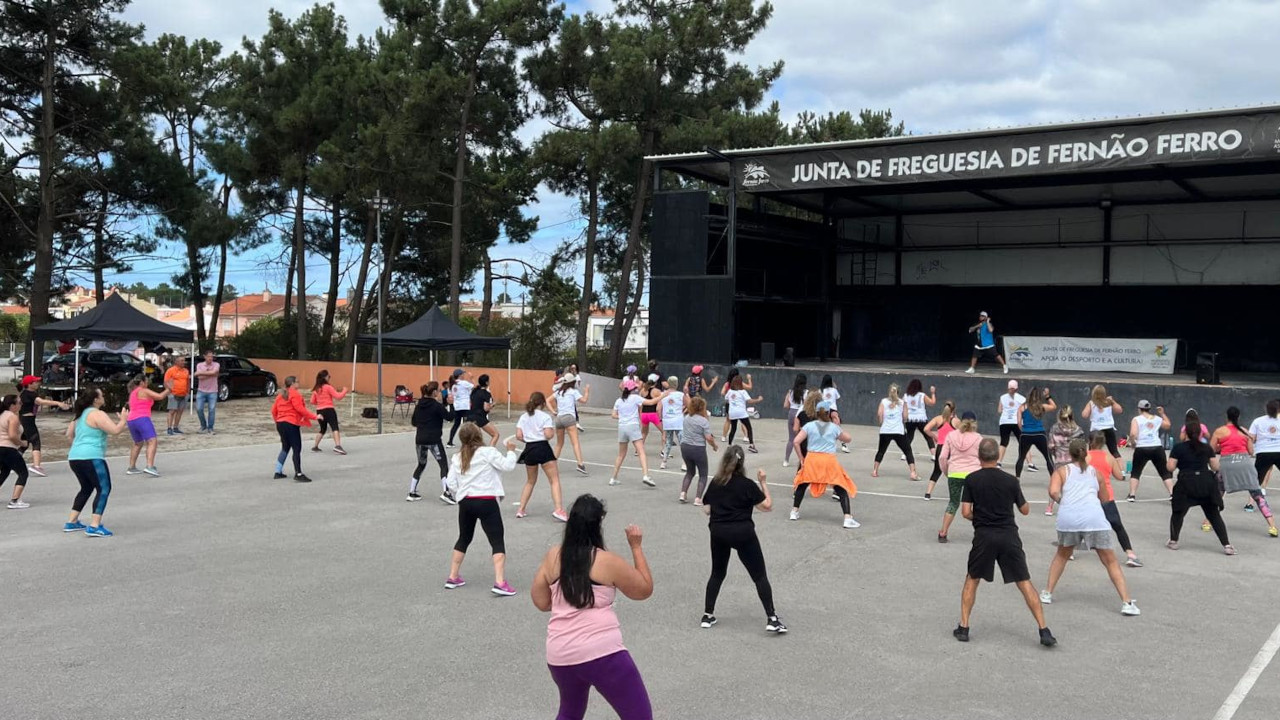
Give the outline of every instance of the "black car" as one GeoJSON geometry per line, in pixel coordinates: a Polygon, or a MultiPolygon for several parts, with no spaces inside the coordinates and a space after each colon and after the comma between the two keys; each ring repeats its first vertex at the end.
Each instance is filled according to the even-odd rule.
{"type": "MultiPolygon", "coordinates": [[[[233,396],[253,395],[272,396],[277,392],[277,379],[274,374],[260,368],[247,359],[232,355],[215,355],[214,360],[220,365],[218,399],[223,402],[233,396]]],[[[197,383],[193,377],[192,384],[197,383]]]]}
{"type": "MultiPolygon", "coordinates": [[[[131,354],[105,350],[93,350],[81,349],[79,364],[82,383],[101,383],[126,381],[143,372],[143,363],[131,354]]],[[[73,375],[76,365],[75,352],[56,355],[46,362],[42,372],[47,373],[55,364],[60,365],[68,384],[74,381],[73,375]]]]}

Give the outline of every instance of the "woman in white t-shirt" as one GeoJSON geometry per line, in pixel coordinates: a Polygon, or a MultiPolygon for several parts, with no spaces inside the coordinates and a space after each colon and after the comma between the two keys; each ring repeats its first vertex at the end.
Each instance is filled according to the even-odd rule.
{"type": "MultiPolygon", "coordinates": [[[[923,385],[921,379],[914,378],[908,383],[905,395],[903,399],[906,405],[907,415],[905,423],[907,444],[911,446],[918,431],[926,440],[929,456],[933,456],[936,443],[934,437],[926,427],[930,421],[927,408],[936,405],[936,386],[930,386],[928,396],[923,391],[923,385]]],[[[905,454],[900,458],[906,460],[905,454]]]]}
{"type": "Polygon", "coordinates": [[[1001,465],[1011,436],[1021,439],[1021,427],[1019,423],[1019,414],[1027,399],[1017,392],[1019,383],[1015,380],[1009,380],[1007,388],[1007,392],[999,397],[997,408],[999,416],[1000,450],[997,464],[1001,465]]]}
{"type": "Polygon", "coordinates": [[[622,384],[621,397],[615,402],[611,416],[618,420],[618,453],[609,485],[614,486],[619,485],[618,473],[625,458],[628,445],[634,446],[642,467],[642,480],[648,487],[656,487],[656,483],[650,478],[646,454],[643,446],[640,419],[641,407],[644,401],[638,391],[640,386],[633,380],[625,379],[622,384]]]}
{"type": "Polygon", "coordinates": [[[899,395],[899,387],[896,383],[889,386],[888,396],[881,401],[877,409],[877,422],[880,426],[879,442],[871,476],[878,477],[878,472],[881,462],[890,443],[896,444],[906,457],[911,474],[910,480],[919,480],[912,450],[906,439],[904,420],[906,405],[899,395]]]}
{"type": "MultiPolygon", "coordinates": [[[[667,460],[672,456],[673,448],[679,447],[685,409],[688,401],[686,396],[682,390],[677,377],[672,375],[667,381],[667,386],[670,390],[663,397],[658,406],[664,438],[664,444],[661,456],[660,469],[666,469],[667,460]]],[[[683,462],[680,470],[686,470],[683,462]]]]}
{"type": "Polygon", "coordinates": [[[1267,402],[1265,409],[1266,414],[1255,419],[1249,427],[1249,434],[1253,437],[1255,446],[1255,468],[1257,472],[1260,486],[1265,492],[1270,471],[1274,467],[1280,468],[1280,399],[1274,399],[1267,402]]]}
{"type": "Polygon", "coordinates": [[[537,481],[539,466],[547,476],[555,509],[551,516],[562,522],[568,522],[563,506],[556,454],[551,449],[550,440],[554,433],[555,420],[546,411],[548,405],[542,392],[534,392],[530,396],[523,413],[517,422],[516,439],[526,444],[517,462],[526,466],[527,481],[521,495],[519,507],[516,513],[516,519],[525,518],[527,506],[537,481]]]}
{"type": "MultiPolygon", "coordinates": [[[[830,416],[835,424],[840,425],[840,414],[838,408],[838,401],[841,395],[830,374],[825,374],[822,379],[820,387],[822,399],[830,404],[830,416]]],[[[849,453],[850,451],[846,442],[841,442],[840,447],[842,452],[849,453]]]]}
{"type": "Polygon", "coordinates": [[[807,390],[807,377],[804,373],[800,373],[795,376],[792,388],[786,391],[782,399],[782,408],[787,412],[788,418],[787,422],[788,438],[784,453],[783,468],[788,467],[790,458],[793,450],[794,439],[800,430],[796,418],[803,409],[807,390]]]}
{"type": "Polygon", "coordinates": [[[584,386],[581,392],[578,388],[579,379],[576,374],[570,372],[562,375],[557,389],[548,401],[553,412],[556,441],[555,454],[558,459],[561,455],[566,435],[568,434],[577,465],[577,472],[584,476],[588,475],[580,446],[577,409],[579,404],[589,402],[590,386],[584,386]]]}
{"type": "Polygon", "coordinates": [[[754,434],[747,408],[751,405],[763,401],[763,396],[752,398],[749,391],[745,390],[742,376],[736,376],[730,384],[730,389],[725,395],[728,406],[728,417],[731,427],[726,441],[732,445],[740,422],[744,428],[748,439],[748,451],[752,453],[758,452],[754,442],[754,434]]]}
{"type": "Polygon", "coordinates": [[[1109,451],[1113,457],[1120,458],[1121,456],[1118,446],[1118,436],[1116,431],[1115,414],[1123,413],[1123,407],[1107,393],[1105,386],[1100,384],[1093,387],[1090,400],[1084,407],[1081,414],[1082,418],[1090,420],[1090,431],[1103,433],[1109,451]]]}

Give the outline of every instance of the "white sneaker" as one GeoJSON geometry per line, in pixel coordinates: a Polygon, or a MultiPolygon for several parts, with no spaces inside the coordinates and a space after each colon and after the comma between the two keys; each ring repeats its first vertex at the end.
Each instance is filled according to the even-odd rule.
{"type": "Polygon", "coordinates": [[[20,499],[10,500],[7,506],[9,510],[10,509],[26,509],[30,507],[30,504],[20,499]]]}
{"type": "Polygon", "coordinates": [[[1053,599],[1052,595],[1049,591],[1045,590],[1040,592],[1040,600],[1042,604],[1052,604],[1053,599]]]}
{"type": "Polygon", "coordinates": [[[666,462],[664,461],[660,463],[659,468],[661,470],[665,470],[666,468],[666,462]]]}
{"type": "Polygon", "coordinates": [[[611,486],[616,486],[621,484],[619,480],[615,477],[610,479],[608,483],[611,486]]]}
{"type": "Polygon", "coordinates": [[[1129,616],[1137,616],[1142,614],[1135,601],[1129,601],[1131,602],[1124,603],[1121,610],[1122,615],[1129,616]]]}
{"type": "Polygon", "coordinates": [[[900,453],[900,460],[904,461],[906,460],[906,456],[905,453],[900,453]]]}
{"type": "Polygon", "coordinates": [[[721,443],[726,443],[727,441],[727,436],[722,435],[720,439],[721,443]]]}
{"type": "Polygon", "coordinates": [[[642,478],[642,482],[647,486],[652,487],[656,487],[656,482],[652,480],[649,475],[644,475],[642,478]]]}
{"type": "Polygon", "coordinates": [[[790,466],[790,465],[789,461],[785,460],[782,463],[782,467],[786,468],[790,466]]]}
{"type": "Polygon", "coordinates": [[[1004,365],[1003,368],[1003,373],[1007,375],[1009,371],[1009,369],[1007,365],[1004,365]]]}
{"type": "Polygon", "coordinates": [[[1037,472],[1040,470],[1039,469],[1034,463],[1030,463],[1028,467],[1029,471],[1033,472],[1037,472]]]}
{"type": "Polygon", "coordinates": [[[798,509],[791,509],[789,516],[789,520],[794,521],[798,520],[800,515],[798,509]]]}
{"type": "Polygon", "coordinates": [[[847,444],[842,443],[841,446],[841,451],[847,454],[851,452],[847,444]]]}
{"type": "Polygon", "coordinates": [[[964,371],[967,374],[975,374],[975,370],[972,366],[964,371]]]}
{"type": "Polygon", "coordinates": [[[860,527],[860,523],[852,518],[845,518],[843,522],[843,528],[848,529],[855,529],[860,527]]]}
{"type": "Polygon", "coordinates": [[[687,468],[686,464],[682,462],[680,469],[682,472],[686,472],[687,468]]]}

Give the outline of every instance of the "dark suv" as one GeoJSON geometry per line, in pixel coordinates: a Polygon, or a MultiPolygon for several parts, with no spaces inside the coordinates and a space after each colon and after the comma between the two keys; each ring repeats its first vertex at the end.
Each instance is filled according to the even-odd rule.
{"type": "MultiPolygon", "coordinates": [[[[104,350],[92,350],[80,349],[80,377],[83,383],[101,383],[126,381],[143,372],[143,364],[131,354],[104,350]]],[[[67,353],[54,356],[44,365],[46,371],[56,363],[60,365],[66,375],[66,383],[71,384],[74,380],[73,375],[76,364],[75,353],[67,353]]]]}
{"type": "MultiPolygon", "coordinates": [[[[254,395],[271,396],[275,394],[277,389],[277,380],[274,374],[260,368],[247,359],[232,355],[215,355],[214,360],[220,365],[218,399],[223,402],[233,396],[254,395]]],[[[203,362],[202,358],[196,362],[203,362]]]]}

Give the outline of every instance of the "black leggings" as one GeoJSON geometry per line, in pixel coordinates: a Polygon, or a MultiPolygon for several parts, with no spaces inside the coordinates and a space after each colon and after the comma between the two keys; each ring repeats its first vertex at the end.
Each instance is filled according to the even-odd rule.
{"type": "Polygon", "coordinates": [[[1120,458],[1121,454],[1118,447],[1118,436],[1115,428],[1106,428],[1096,431],[1103,433],[1108,450],[1113,457],[1120,458]]]}
{"type": "Polygon", "coordinates": [[[1115,501],[1110,501],[1102,504],[1103,511],[1121,546],[1124,551],[1128,552],[1132,551],[1132,546],[1126,530],[1124,527],[1119,514],[1117,505],[1115,501]]]}
{"type": "Polygon", "coordinates": [[[69,466],[75,475],[80,485],[80,489],[73,501],[72,509],[78,513],[82,511],[90,496],[97,492],[91,513],[99,516],[104,513],[112,488],[109,470],[104,459],[93,459],[91,460],[69,460],[69,466]]]}
{"type": "Polygon", "coordinates": [[[500,507],[496,499],[463,498],[458,504],[459,537],[454,546],[454,550],[465,554],[474,537],[476,520],[478,520],[491,546],[493,555],[505,554],[504,531],[500,507]]]}
{"type": "Polygon", "coordinates": [[[942,471],[940,461],[940,457],[943,447],[941,443],[938,443],[935,448],[934,453],[934,465],[933,470],[928,482],[935,483],[942,477],[942,471]]]}
{"type": "Polygon", "coordinates": [[[760,543],[751,522],[710,523],[710,543],[712,566],[706,589],[704,612],[713,616],[719,592],[726,576],[732,551],[736,550],[739,558],[754,583],[767,618],[775,615],[772,592],[760,543]]]}
{"type": "Polygon", "coordinates": [[[1016,423],[1010,424],[999,424],[1000,440],[1000,447],[1007,447],[1010,437],[1015,437],[1020,439],[1022,433],[1020,428],[1016,423]]]}
{"type": "Polygon", "coordinates": [[[1263,452],[1257,454],[1255,460],[1255,467],[1257,471],[1259,482],[1262,482],[1266,477],[1268,472],[1273,466],[1280,468],[1280,452],[1263,452]]]}
{"type": "Polygon", "coordinates": [[[749,444],[754,445],[753,429],[749,418],[743,418],[730,420],[731,428],[728,438],[728,443],[732,445],[740,421],[743,425],[749,444]]]}
{"type": "MultiPolygon", "coordinates": [[[[1230,545],[1226,528],[1218,505],[1219,499],[1206,498],[1197,501],[1198,505],[1203,511],[1206,519],[1212,527],[1220,542],[1223,546],[1230,545]]],[[[1170,540],[1178,541],[1185,515],[1194,505],[1183,507],[1176,502],[1171,514],[1170,529],[1170,540]]]]}
{"type": "Polygon", "coordinates": [[[1148,463],[1152,464],[1157,473],[1162,480],[1168,480],[1172,478],[1172,474],[1167,467],[1167,458],[1164,448],[1159,446],[1151,447],[1136,447],[1133,454],[1130,478],[1139,480],[1145,468],[1148,463]]]}
{"type": "Polygon", "coordinates": [[[909,464],[915,464],[914,455],[906,435],[902,434],[885,434],[881,433],[879,437],[878,449],[874,460],[877,464],[881,462],[891,442],[896,444],[905,455],[909,464]]]}
{"type": "Polygon", "coordinates": [[[445,450],[442,439],[438,439],[433,443],[416,445],[417,464],[412,476],[410,491],[412,493],[417,492],[418,483],[429,459],[433,456],[439,467],[442,483],[448,472],[448,464],[445,450]]]}
{"type": "Polygon", "coordinates": [[[460,426],[464,423],[470,421],[470,410],[454,410],[454,419],[448,442],[449,445],[453,445],[455,438],[460,426]]]}
{"type": "MultiPolygon", "coordinates": [[[[834,486],[834,492],[841,505],[843,514],[847,515],[851,514],[851,509],[849,496],[847,490],[841,486],[834,486]]],[[[804,483],[797,486],[794,493],[793,504],[793,508],[799,508],[810,487],[809,483],[804,483]]]]}
{"type": "Polygon", "coordinates": [[[277,459],[277,472],[283,472],[284,463],[292,450],[295,474],[302,474],[300,454],[302,445],[301,430],[300,426],[287,422],[277,421],[276,426],[281,442],[281,449],[277,459]]]}
{"type": "Polygon", "coordinates": [[[908,421],[905,423],[906,435],[906,444],[911,445],[918,430],[925,439],[929,450],[933,451],[936,445],[935,440],[924,430],[928,421],[908,421]]]}
{"type": "Polygon", "coordinates": [[[1033,447],[1039,450],[1046,462],[1046,471],[1051,474],[1054,470],[1054,466],[1048,446],[1047,437],[1042,433],[1024,433],[1019,438],[1019,449],[1017,461],[1015,467],[1015,476],[1021,477],[1025,459],[1033,447]]]}
{"type": "Polygon", "coordinates": [[[28,480],[29,474],[27,465],[21,453],[17,449],[6,447],[0,447],[0,485],[4,484],[11,472],[16,473],[16,486],[25,486],[28,480]]]}

